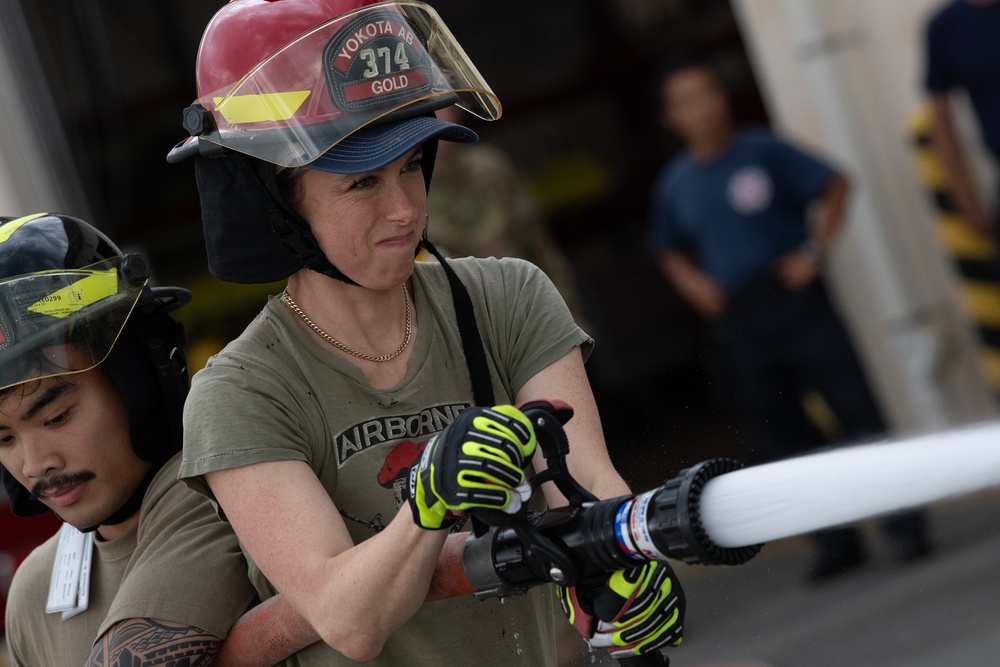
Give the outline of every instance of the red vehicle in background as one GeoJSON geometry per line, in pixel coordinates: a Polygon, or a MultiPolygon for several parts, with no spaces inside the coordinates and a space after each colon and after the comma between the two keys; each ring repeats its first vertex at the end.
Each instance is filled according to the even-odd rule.
{"type": "Polygon", "coordinates": [[[28,518],[16,517],[12,514],[5,494],[0,488],[0,637],[3,636],[7,594],[16,568],[32,550],[56,532],[62,523],[50,511],[38,517],[28,518]]]}

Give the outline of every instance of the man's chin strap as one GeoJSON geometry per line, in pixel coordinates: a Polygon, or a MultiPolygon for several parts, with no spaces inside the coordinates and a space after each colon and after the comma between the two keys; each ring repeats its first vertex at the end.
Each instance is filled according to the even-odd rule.
{"type": "Polygon", "coordinates": [[[93,532],[103,525],[117,525],[131,518],[139,511],[146,492],[153,479],[159,471],[160,466],[153,466],[132,494],[119,509],[114,512],[107,518],[94,525],[81,530],[84,532],[93,532]]]}
{"type": "Polygon", "coordinates": [[[0,465],[0,479],[6,491],[11,512],[16,516],[25,518],[37,516],[49,511],[48,507],[38,500],[31,497],[31,492],[19,483],[4,467],[0,465]]]}

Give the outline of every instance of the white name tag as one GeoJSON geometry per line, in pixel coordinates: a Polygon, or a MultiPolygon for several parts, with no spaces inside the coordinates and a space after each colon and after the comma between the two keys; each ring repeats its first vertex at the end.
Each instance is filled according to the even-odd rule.
{"type": "Polygon", "coordinates": [[[62,613],[62,620],[66,620],[86,610],[89,602],[89,583],[93,550],[93,533],[83,533],[72,526],[64,523],[61,529],[56,555],[53,564],[45,613],[62,613]]]}

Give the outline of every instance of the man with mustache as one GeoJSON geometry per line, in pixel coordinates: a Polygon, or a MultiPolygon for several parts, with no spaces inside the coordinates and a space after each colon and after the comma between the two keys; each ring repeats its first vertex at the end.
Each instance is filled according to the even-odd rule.
{"type": "Polygon", "coordinates": [[[149,287],[149,268],[139,255],[123,255],[107,237],[81,220],[66,215],[42,214],[15,219],[0,218],[0,473],[15,515],[30,516],[53,510],[65,523],[60,531],[27,558],[13,579],[5,625],[14,667],[65,665],[133,666],[142,664],[209,665],[233,622],[256,601],[237,540],[209,503],[177,480],[181,446],[181,413],[188,386],[183,328],[166,313],[188,301],[186,289],[149,287]]]}

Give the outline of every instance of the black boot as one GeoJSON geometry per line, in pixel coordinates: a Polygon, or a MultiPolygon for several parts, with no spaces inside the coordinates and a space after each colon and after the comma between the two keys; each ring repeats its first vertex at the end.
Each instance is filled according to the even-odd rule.
{"type": "Polygon", "coordinates": [[[919,511],[910,511],[889,516],[884,520],[884,530],[891,544],[895,560],[900,563],[910,563],[929,556],[932,552],[924,514],[919,511]]]}
{"type": "Polygon", "coordinates": [[[809,583],[818,583],[827,581],[859,567],[865,563],[867,558],[862,548],[860,539],[855,529],[851,528],[836,528],[816,532],[811,535],[819,549],[819,554],[808,574],[809,583]]]}

